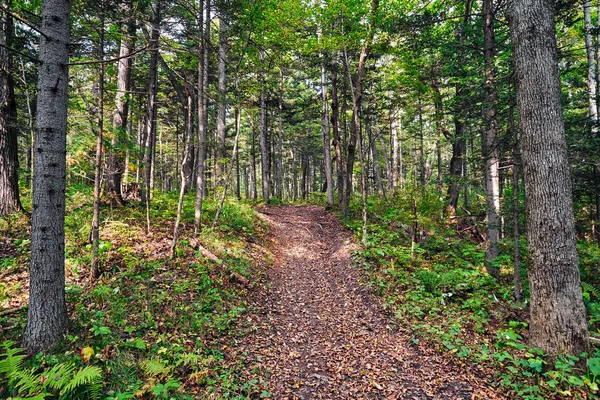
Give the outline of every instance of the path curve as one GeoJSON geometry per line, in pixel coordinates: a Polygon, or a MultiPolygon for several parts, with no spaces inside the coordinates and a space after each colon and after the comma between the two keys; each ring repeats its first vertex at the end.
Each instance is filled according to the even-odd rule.
{"type": "Polygon", "coordinates": [[[269,274],[272,288],[256,301],[257,312],[249,316],[254,330],[240,341],[234,351],[246,359],[245,378],[266,382],[266,389],[276,399],[457,399],[498,398],[487,391],[471,385],[478,379],[467,373],[468,368],[451,364],[433,352],[426,352],[411,344],[408,336],[390,325],[391,320],[367,285],[361,284],[360,273],[352,264],[351,253],[355,246],[351,235],[332,214],[317,206],[281,206],[258,211],[270,227],[269,239],[274,258],[269,274]]]}

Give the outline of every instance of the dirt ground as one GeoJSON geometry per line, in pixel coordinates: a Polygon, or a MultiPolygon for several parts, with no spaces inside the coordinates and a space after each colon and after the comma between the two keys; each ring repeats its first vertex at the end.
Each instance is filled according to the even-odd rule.
{"type": "Polygon", "coordinates": [[[360,271],[352,264],[351,254],[355,246],[352,236],[332,214],[317,206],[285,206],[260,210],[262,218],[271,226],[268,238],[274,258],[269,274],[271,287],[268,292],[256,296],[253,305],[257,311],[247,317],[252,332],[237,341],[230,355],[245,360],[245,378],[265,382],[271,398],[284,399],[489,399],[502,398],[468,365],[453,359],[447,359],[435,351],[414,344],[402,326],[402,321],[394,321],[384,310],[368,285],[362,283],[360,271]]]}

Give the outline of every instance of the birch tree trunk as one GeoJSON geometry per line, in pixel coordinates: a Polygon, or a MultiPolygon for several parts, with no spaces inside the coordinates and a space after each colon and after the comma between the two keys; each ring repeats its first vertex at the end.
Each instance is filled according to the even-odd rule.
{"type": "Polygon", "coordinates": [[[489,274],[498,279],[499,274],[498,267],[493,263],[499,254],[498,243],[500,239],[500,220],[499,216],[500,204],[499,175],[499,153],[497,113],[496,104],[497,100],[495,80],[495,70],[494,65],[495,47],[494,18],[494,0],[483,0],[484,30],[485,88],[485,110],[484,115],[487,125],[483,142],[483,149],[485,161],[485,184],[487,203],[487,235],[486,268],[489,274]]]}
{"type": "Polygon", "coordinates": [[[577,355],[589,349],[587,325],[581,290],[575,235],[574,213],[561,102],[561,93],[554,21],[554,2],[549,0],[515,0],[509,9],[508,20],[513,47],[521,139],[520,147],[527,198],[527,225],[530,259],[528,270],[531,299],[530,345],[541,348],[550,354],[568,354],[577,355]]]}
{"type": "Polygon", "coordinates": [[[43,33],[40,37],[39,54],[40,61],[38,91],[37,116],[37,130],[34,169],[34,190],[32,198],[31,252],[29,301],[27,323],[23,337],[23,343],[30,354],[48,350],[64,336],[68,327],[68,320],[65,297],[64,253],[65,243],[64,225],[65,203],[66,148],[70,22],[69,18],[71,5],[70,0],[47,0],[43,2],[40,28],[43,33]]]}
{"type": "Polygon", "coordinates": [[[593,27],[591,19],[591,4],[590,0],[583,0],[585,40],[586,52],[588,64],[588,77],[587,81],[589,94],[588,99],[589,104],[588,109],[588,115],[591,121],[592,127],[592,133],[596,133],[598,129],[597,125],[598,121],[597,94],[596,55],[596,49],[593,42],[592,33],[593,27]]]}

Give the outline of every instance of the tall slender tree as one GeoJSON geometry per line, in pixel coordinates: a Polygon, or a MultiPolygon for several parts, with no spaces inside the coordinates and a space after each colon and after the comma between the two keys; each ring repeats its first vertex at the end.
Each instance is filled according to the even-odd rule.
{"type": "Polygon", "coordinates": [[[499,216],[500,204],[499,152],[497,111],[496,106],[497,98],[495,80],[495,71],[494,60],[496,43],[495,39],[494,24],[495,13],[493,0],[483,0],[483,17],[485,73],[485,117],[487,128],[484,135],[483,148],[485,163],[485,184],[487,203],[487,238],[486,267],[488,272],[496,278],[500,274],[494,263],[499,254],[498,244],[500,237],[500,220],[499,216]]]}

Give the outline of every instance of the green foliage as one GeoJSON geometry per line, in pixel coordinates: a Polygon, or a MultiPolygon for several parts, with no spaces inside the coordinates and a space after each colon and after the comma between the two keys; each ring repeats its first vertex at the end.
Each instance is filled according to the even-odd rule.
{"type": "Polygon", "coordinates": [[[103,372],[98,366],[88,366],[77,369],[73,362],[58,363],[50,368],[43,369],[27,368],[23,362],[25,356],[22,349],[14,348],[14,342],[4,342],[2,345],[4,353],[0,354],[0,383],[5,389],[0,389],[0,396],[7,395],[16,400],[22,397],[41,399],[49,397],[61,399],[101,399],[103,372]]]}
{"type": "MultiPolygon", "coordinates": [[[[495,379],[516,398],[536,399],[572,397],[598,391],[597,381],[600,375],[600,363],[597,358],[588,358],[589,373],[576,368],[578,358],[566,357],[552,362],[540,349],[530,348],[523,340],[528,324],[514,316],[526,316],[519,307],[509,304],[512,300],[512,242],[503,242],[500,247],[504,253],[498,258],[498,265],[504,276],[497,282],[485,272],[484,259],[485,249],[472,237],[464,236],[459,229],[442,218],[439,198],[421,194],[410,188],[390,200],[371,199],[369,203],[369,244],[355,253],[355,260],[364,268],[377,292],[383,296],[385,305],[392,309],[396,318],[409,322],[404,326],[412,326],[414,343],[424,340],[435,346],[447,356],[451,355],[485,365],[488,370],[495,371],[495,379]],[[413,234],[416,221],[417,235],[413,234]]],[[[597,287],[586,282],[582,284],[587,307],[591,312],[592,324],[598,323],[594,316],[600,315],[597,287]]],[[[352,203],[354,209],[351,218],[344,222],[360,236],[360,203],[352,203]]],[[[458,215],[457,221],[470,217],[458,215]]],[[[526,249],[521,242],[524,255],[526,249]]]]}

